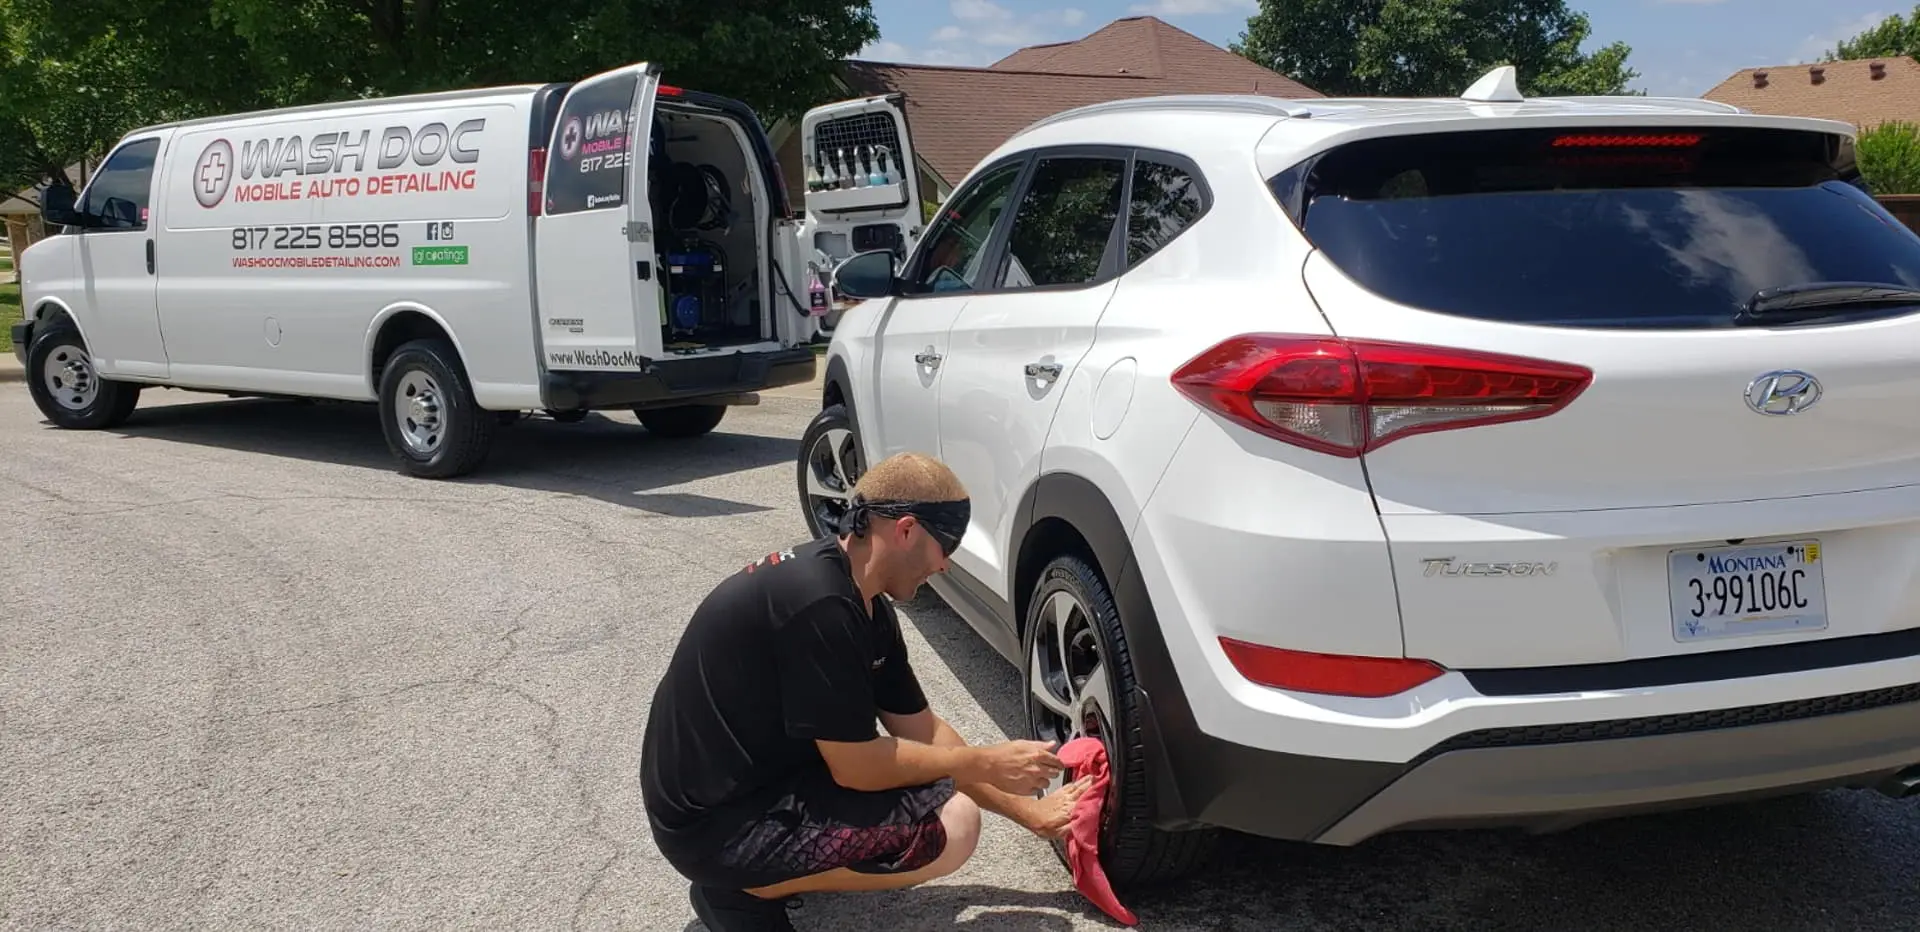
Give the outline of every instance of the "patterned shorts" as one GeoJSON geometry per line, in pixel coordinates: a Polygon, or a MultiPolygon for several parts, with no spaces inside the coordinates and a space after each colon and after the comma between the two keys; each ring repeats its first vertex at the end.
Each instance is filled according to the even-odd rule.
{"type": "Polygon", "coordinates": [[[840,787],[825,770],[810,770],[729,812],[716,815],[736,825],[717,856],[675,866],[694,883],[731,889],[755,889],[840,868],[875,874],[912,872],[934,862],[945,848],[946,836],[939,809],[956,793],[952,780],[872,793],[840,787]]]}

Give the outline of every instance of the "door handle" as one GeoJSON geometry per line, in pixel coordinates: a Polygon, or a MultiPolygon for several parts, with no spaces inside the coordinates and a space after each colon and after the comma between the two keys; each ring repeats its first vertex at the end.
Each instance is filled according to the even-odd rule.
{"type": "Polygon", "coordinates": [[[1063,370],[1060,363],[1043,363],[1035,362],[1026,364],[1025,369],[1025,375],[1030,379],[1051,381],[1058,378],[1063,370]]]}
{"type": "Polygon", "coordinates": [[[937,368],[943,357],[939,354],[933,352],[931,346],[919,353],[914,357],[916,362],[921,365],[930,367],[937,368]]]}
{"type": "Polygon", "coordinates": [[[155,272],[156,261],[155,248],[155,241],[150,238],[145,241],[145,249],[146,269],[150,275],[155,272]]]}

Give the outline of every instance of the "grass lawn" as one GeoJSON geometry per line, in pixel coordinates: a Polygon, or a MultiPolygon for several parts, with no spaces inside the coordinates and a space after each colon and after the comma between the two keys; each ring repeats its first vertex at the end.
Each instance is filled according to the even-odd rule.
{"type": "MultiPolygon", "coordinates": [[[[10,326],[21,318],[21,301],[19,284],[3,283],[0,287],[0,354],[10,355],[12,350],[10,326]]],[[[6,277],[10,272],[10,263],[0,258],[0,278],[6,277]]]]}

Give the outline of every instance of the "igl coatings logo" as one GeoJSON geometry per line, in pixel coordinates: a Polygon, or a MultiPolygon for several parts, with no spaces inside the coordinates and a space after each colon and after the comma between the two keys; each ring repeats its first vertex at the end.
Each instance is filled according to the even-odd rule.
{"type": "Polygon", "coordinates": [[[218,139],[208,145],[196,161],[191,183],[196,200],[202,207],[210,209],[221,203],[230,188],[235,168],[234,149],[226,139],[218,139]]]}

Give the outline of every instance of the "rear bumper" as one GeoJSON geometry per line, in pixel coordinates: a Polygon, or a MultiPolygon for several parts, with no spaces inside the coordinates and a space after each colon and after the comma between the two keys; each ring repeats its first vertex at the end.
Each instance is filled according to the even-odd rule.
{"type": "Polygon", "coordinates": [[[1920,684],[1838,696],[1724,710],[1606,721],[1491,729],[1460,734],[1406,764],[1312,758],[1247,748],[1195,733],[1165,741],[1176,798],[1191,823],[1219,826],[1258,835],[1349,846],[1384,833],[1411,829],[1505,827],[1552,832],[1599,819],[1738,801],[1830,787],[1884,788],[1889,792],[1909,791],[1920,759],[1920,684]]]}
{"type": "Polygon", "coordinates": [[[809,348],[801,347],[771,352],[752,352],[656,361],[641,371],[547,371],[542,380],[542,404],[551,410],[603,409],[667,403],[699,403],[704,399],[737,395],[813,380],[817,368],[816,356],[809,348]]]}

